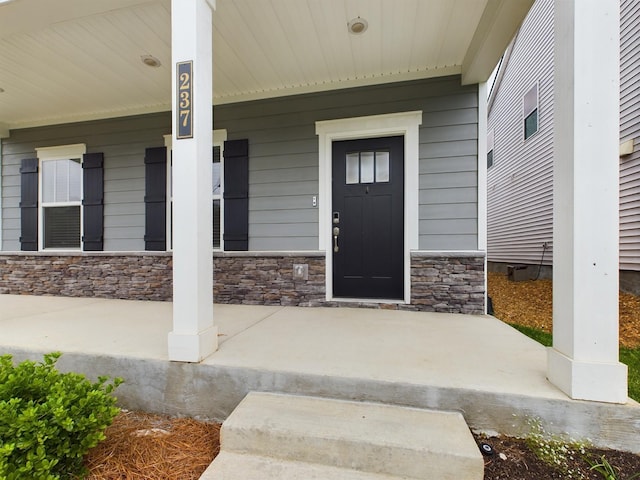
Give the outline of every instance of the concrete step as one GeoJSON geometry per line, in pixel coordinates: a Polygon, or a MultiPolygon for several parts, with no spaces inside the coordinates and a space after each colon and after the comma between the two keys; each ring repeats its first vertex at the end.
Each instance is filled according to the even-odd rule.
{"type": "Polygon", "coordinates": [[[227,452],[221,452],[215,460],[199,479],[202,480],[267,480],[272,479],[285,480],[402,480],[400,477],[364,472],[324,465],[283,460],[277,458],[227,452]]]}
{"type": "MultiPolygon", "coordinates": [[[[269,457],[287,462],[300,462],[410,479],[437,478],[441,480],[483,480],[483,459],[461,413],[435,411],[359,402],[355,402],[309,397],[252,392],[248,394],[223,424],[221,435],[221,448],[224,453],[245,454],[249,456],[269,457]]],[[[248,478],[239,474],[238,478],[248,478]]]]}

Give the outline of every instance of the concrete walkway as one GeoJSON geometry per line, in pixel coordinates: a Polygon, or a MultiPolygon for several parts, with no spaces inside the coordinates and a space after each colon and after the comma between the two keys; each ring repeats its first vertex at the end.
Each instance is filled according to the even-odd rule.
{"type": "Polygon", "coordinates": [[[590,438],[595,444],[640,452],[640,405],[630,400],[625,406],[573,401],[546,380],[546,355],[545,348],[492,317],[345,308],[314,308],[214,305],[214,317],[220,333],[220,349],[198,365],[167,361],[167,335],[172,327],[170,303],[97,299],[0,295],[0,353],[13,353],[17,361],[26,358],[39,359],[42,353],[57,350],[64,352],[58,367],[94,375],[122,376],[126,382],[117,391],[122,406],[159,412],[225,419],[249,391],[268,391],[460,411],[473,429],[511,434],[525,434],[529,418],[539,417],[549,431],[564,432],[578,438],[590,438]]]}

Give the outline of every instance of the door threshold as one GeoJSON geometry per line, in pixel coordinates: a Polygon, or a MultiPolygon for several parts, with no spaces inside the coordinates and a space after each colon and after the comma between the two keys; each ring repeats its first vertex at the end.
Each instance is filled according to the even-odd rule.
{"type": "Polygon", "coordinates": [[[408,303],[401,299],[389,299],[367,298],[349,298],[341,297],[337,298],[335,297],[327,301],[345,303],[358,303],[381,304],[394,304],[403,305],[408,303]]]}

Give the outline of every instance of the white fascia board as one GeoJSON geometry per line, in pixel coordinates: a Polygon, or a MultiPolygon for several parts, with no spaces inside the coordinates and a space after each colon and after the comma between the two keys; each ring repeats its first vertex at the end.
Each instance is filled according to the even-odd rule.
{"type": "Polygon", "coordinates": [[[465,85],[486,82],[491,74],[501,56],[505,51],[533,4],[533,0],[489,0],[473,37],[462,64],[462,84],[465,85]]]}

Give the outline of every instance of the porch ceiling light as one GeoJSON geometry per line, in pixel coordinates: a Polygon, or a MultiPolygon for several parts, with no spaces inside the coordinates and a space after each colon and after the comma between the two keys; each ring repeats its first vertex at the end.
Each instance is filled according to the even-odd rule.
{"type": "Polygon", "coordinates": [[[356,35],[362,34],[367,30],[368,26],[368,22],[364,19],[358,16],[358,17],[348,22],[348,27],[349,33],[356,35]]]}
{"type": "Polygon", "coordinates": [[[162,65],[159,59],[151,55],[142,55],[141,57],[141,61],[147,66],[156,68],[162,65]]]}

